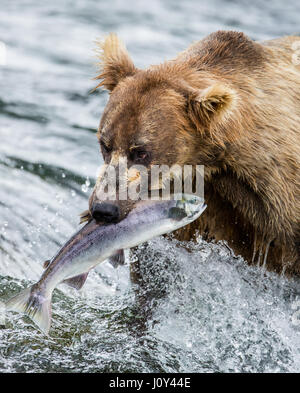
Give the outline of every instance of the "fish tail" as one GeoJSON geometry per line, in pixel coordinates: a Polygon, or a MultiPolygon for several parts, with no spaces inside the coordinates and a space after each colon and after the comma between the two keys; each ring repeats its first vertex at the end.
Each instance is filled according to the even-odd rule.
{"type": "Polygon", "coordinates": [[[50,329],[51,321],[51,303],[52,293],[44,293],[34,285],[22,291],[17,295],[11,298],[6,304],[7,310],[13,311],[21,313],[25,313],[39,328],[44,334],[48,335],[50,329]]]}

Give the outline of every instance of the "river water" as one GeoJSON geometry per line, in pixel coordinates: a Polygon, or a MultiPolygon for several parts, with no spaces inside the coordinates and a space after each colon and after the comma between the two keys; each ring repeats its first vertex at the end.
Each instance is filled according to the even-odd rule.
{"type": "MultiPolygon", "coordinates": [[[[40,2],[36,0],[13,1],[1,0],[0,15],[0,40],[6,44],[6,61],[0,64],[0,299],[4,301],[39,278],[44,260],[49,259],[78,227],[78,214],[85,209],[101,160],[95,134],[101,113],[107,100],[107,92],[88,93],[96,84],[90,79],[96,75],[93,40],[111,31],[117,32],[125,42],[137,66],[142,67],[173,57],[190,43],[218,29],[235,29],[243,31],[255,39],[266,39],[299,31],[300,5],[298,1],[241,1],[227,0],[195,1],[121,1],[83,0],[40,2]]],[[[299,283],[249,266],[240,258],[234,257],[224,244],[208,244],[203,241],[181,247],[176,241],[158,238],[138,250],[146,280],[145,295],[152,299],[151,310],[146,319],[129,278],[128,258],[125,266],[115,269],[106,262],[91,273],[84,288],[79,293],[62,285],[55,292],[53,302],[53,325],[50,336],[46,338],[33,327],[28,319],[9,314],[0,333],[0,372],[76,371],[81,372],[128,371],[145,372],[234,372],[287,372],[300,371],[300,290],[299,283]],[[185,248],[193,248],[190,254],[185,248]]]]}

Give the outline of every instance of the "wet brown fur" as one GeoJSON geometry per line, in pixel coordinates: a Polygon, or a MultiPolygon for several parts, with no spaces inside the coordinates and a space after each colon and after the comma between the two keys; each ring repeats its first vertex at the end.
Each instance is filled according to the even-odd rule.
{"type": "MultiPolygon", "coordinates": [[[[240,254],[250,263],[265,265],[268,269],[293,275],[300,275],[300,177],[300,66],[292,63],[292,42],[300,41],[300,37],[286,37],[261,43],[253,42],[241,32],[219,31],[193,44],[175,59],[142,71],[135,67],[125,48],[113,34],[97,47],[100,54],[100,66],[99,84],[110,91],[110,99],[104,111],[97,136],[108,144],[113,152],[104,154],[105,163],[111,162],[112,156],[125,155],[130,160],[129,150],[141,143],[151,154],[151,164],[205,164],[205,197],[208,208],[198,220],[177,233],[178,239],[189,240],[198,232],[207,240],[225,240],[236,254],[240,254]]],[[[124,216],[130,207],[123,203],[121,209],[124,216]]],[[[95,200],[95,190],[90,203],[95,200]]]]}

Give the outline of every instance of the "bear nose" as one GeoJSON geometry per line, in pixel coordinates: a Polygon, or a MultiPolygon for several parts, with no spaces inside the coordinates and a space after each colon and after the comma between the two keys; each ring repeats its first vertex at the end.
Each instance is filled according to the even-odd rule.
{"type": "Polygon", "coordinates": [[[97,221],[103,221],[108,223],[111,222],[118,221],[118,220],[120,216],[120,212],[119,207],[113,204],[105,202],[101,202],[103,203],[94,203],[92,207],[92,211],[91,211],[93,218],[97,221]]]}

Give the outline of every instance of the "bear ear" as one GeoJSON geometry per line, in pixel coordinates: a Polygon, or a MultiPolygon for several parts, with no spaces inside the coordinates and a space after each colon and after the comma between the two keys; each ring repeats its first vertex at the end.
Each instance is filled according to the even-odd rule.
{"type": "Polygon", "coordinates": [[[211,86],[203,90],[190,90],[188,97],[188,114],[191,120],[200,132],[207,130],[213,134],[214,127],[230,118],[237,102],[237,95],[235,91],[228,86],[220,83],[216,83],[211,86]]]}
{"type": "Polygon", "coordinates": [[[126,77],[134,74],[137,70],[134,65],[130,57],[126,48],[123,43],[119,40],[116,34],[112,33],[103,41],[97,41],[97,46],[96,50],[97,56],[99,60],[98,65],[100,72],[100,74],[94,79],[98,80],[102,80],[96,87],[94,90],[103,85],[107,90],[112,91],[120,81],[126,77]]]}

